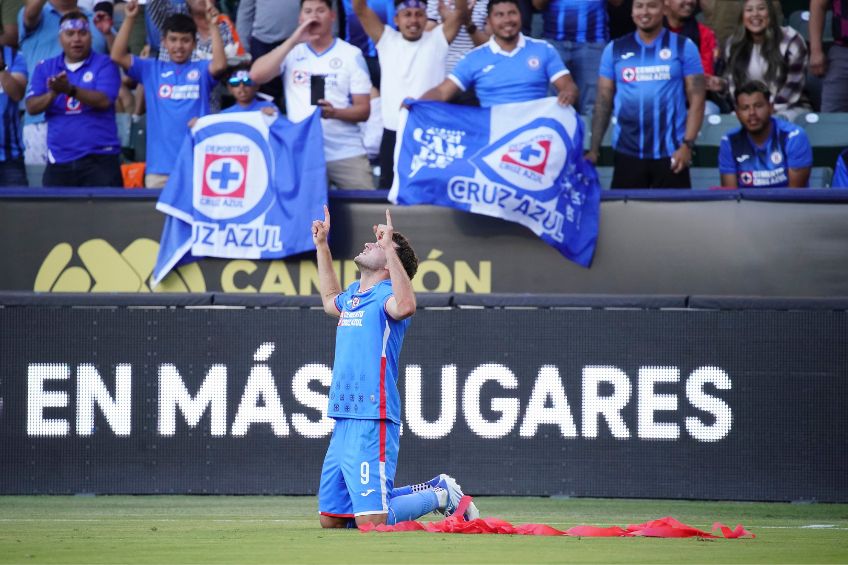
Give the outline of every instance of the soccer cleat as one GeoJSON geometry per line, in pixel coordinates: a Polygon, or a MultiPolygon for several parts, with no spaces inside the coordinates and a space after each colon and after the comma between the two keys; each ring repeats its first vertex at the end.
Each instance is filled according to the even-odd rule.
{"type": "MultiPolygon", "coordinates": [[[[454,514],[460,502],[464,495],[460,486],[455,479],[445,474],[441,474],[436,488],[444,489],[447,493],[447,502],[443,510],[439,508],[437,511],[447,517],[454,514]]],[[[475,504],[472,502],[467,509],[464,515],[467,520],[472,520],[478,518],[480,514],[475,504]]]]}

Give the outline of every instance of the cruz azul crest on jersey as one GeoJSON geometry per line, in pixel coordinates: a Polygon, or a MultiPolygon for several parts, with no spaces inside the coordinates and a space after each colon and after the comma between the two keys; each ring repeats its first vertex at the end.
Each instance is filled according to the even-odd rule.
{"type": "Polygon", "coordinates": [[[553,190],[557,192],[561,189],[556,184],[562,172],[570,147],[567,134],[559,122],[546,118],[540,118],[519,129],[515,130],[481,150],[472,160],[491,179],[527,192],[536,193],[539,198],[546,199],[540,193],[553,190]]]}

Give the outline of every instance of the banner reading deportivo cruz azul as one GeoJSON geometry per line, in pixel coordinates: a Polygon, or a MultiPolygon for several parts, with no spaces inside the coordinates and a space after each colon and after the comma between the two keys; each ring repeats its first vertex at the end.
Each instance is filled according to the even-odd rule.
{"type": "Polygon", "coordinates": [[[310,227],[313,219],[322,217],[322,206],[327,200],[326,172],[319,113],[297,124],[273,119],[257,111],[212,115],[200,118],[183,144],[174,169],[156,207],[167,215],[152,281],[155,286],[176,266],[204,257],[240,259],[276,259],[314,249],[310,227]]]}
{"type": "Polygon", "coordinates": [[[582,157],[583,139],[582,122],[572,107],[559,106],[554,97],[534,101],[478,108],[424,101],[411,103],[408,110],[403,110],[395,155],[395,177],[389,200],[402,205],[433,204],[501,218],[524,225],[572,261],[587,267],[591,264],[598,232],[600,187],[595,169],[582,157]]]}

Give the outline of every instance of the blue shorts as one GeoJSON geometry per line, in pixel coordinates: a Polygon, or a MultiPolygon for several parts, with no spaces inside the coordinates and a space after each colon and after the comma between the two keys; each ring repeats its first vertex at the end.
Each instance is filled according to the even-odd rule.
{"type": "Polygon", "coordinates": [[[345,518],[352,518],[359,515],[380,514],[387,513],[396,470],[399,445],[399,424],[386,420],[337,419],[323,465],[319,490],[319,514],[345,518]]]}

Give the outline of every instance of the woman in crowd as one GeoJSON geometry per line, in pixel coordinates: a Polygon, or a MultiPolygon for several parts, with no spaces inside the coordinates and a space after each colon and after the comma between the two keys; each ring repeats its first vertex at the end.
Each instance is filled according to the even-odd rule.
{"type": "Polygon", "coordinates": [[[782,27],[773,4],[766,0],[745,0],[739,23],[735,32],[727,41],[724,51],[727,93],[732,98],[735,87],[751,80],[759,80],[768,85],[772,95],[776,115],[790,121],[799,116],[812,110],[804,95],[805,77],[808,61],[808,50],[803,37],[791,27],[782,27]]]}

